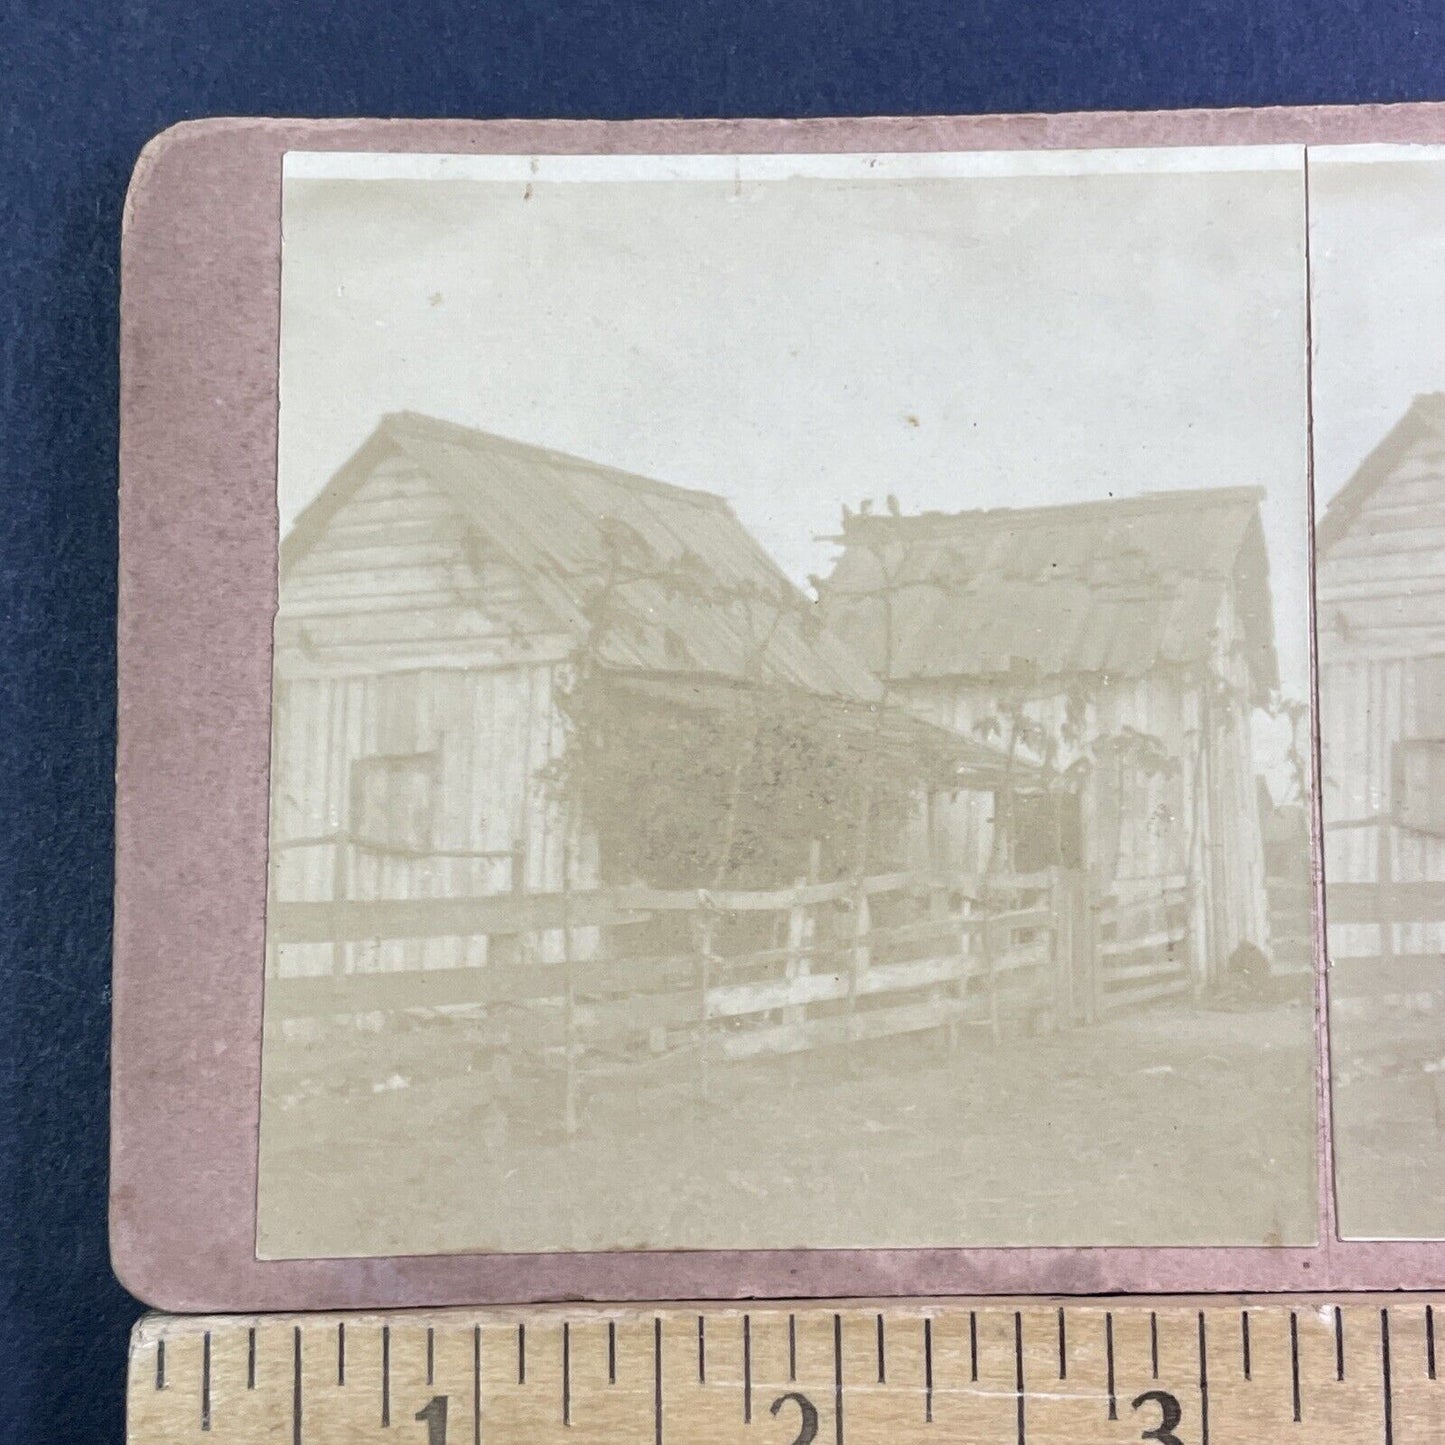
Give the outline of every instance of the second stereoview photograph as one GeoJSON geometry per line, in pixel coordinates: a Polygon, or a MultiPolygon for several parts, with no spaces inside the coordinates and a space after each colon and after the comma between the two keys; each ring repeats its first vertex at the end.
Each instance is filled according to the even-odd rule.
{"type": "MultiPolygon", "coordinates": [[[[258,1248],[263,1258],[607,1249],[1312,1244],[1319,1233],[1310,638],[1311,330],[1309,176],[1301,148],[860,156],[550,157],[290,154],[284,179],[278,564],[258,1248]]],[[[1407,809],[1435,754],[1421,742],[1400,762],[1407,809]]],[[[1358,455],[1380,411],[1341,416],[1358,455]]]]}
{"type": "Polygon", "coordinates": [[[1314,315],[1316,566],[1321,801],[1328,950],[1334,1153],[1340,1232],[1349,1239],[1445,1238],[1445,342],[1445,151],[1438,147],[1361,147],[1311,151],[1312,294],[1314,315]]]}

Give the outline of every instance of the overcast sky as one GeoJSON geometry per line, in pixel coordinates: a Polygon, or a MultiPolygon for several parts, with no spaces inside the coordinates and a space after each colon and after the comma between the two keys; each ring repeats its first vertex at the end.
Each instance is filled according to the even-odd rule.
{"type": "Polygon", "coordinates": [[[1395,161],[1407,148],[1370,148],[1310,150],[1311,263],[1315,349],[1315,462],[1317,507],[1322,509],[1378,440],[1393,426],[1416,393],[1445,390],[1445,157],[1439,148],[1412,147],[1419,160],[1395,161]],[[1357,157],[1392,156],[1363,163],[1357,157]]]}
{"type": "MultiPolygon", "coordinates": [[[[388,410],[415,409],[728,496],[743,521],[796,579],[827,571],[841,502],[895,493],[905,510],[1044,504],[1179,487],[1262,486],[1286,689],[1306,693],[1306,429],[1302,175],[1272,152],[1257,169],[943,179],[611,180],[287,180],[285,196],[280,500],[284,527],[388,410]]],[[[1376,315],[1396,305],[1422,336],[1407,365],[1374,390],[1349,377],[1359,319],[1315,319],[1322,348],[1317,433],[1329,446],[1332,483],[1379,436],[1412,390],[1436,384],[1426,333],[1439,337],[1440,241],[1416,237],[1399,261],[1431,274],[1433,312],[1423,315],[1378,270],[1376,315]],[[1324,363],[1335,333],[1348,340],[1324,363]]],[[[1380,235],[1357,247],[1343,210],[1327,242],[1336,278],[1377,252],[1380,235]]],[[[1312,197],[1315,209],[1345,205],[1322,177],[1312,197]]]]}

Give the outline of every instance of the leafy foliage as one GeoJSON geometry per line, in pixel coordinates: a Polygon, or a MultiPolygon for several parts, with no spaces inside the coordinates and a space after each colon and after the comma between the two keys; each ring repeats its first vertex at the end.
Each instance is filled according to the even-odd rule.
{"type": "Polygon", "coordinates": [[[722,580],[692,552],[664,559],[637,530],[615,517],[600,523],[605,563],[582,605],[589,632],[572,659],[570,680],[557,697],[568,731],[567,747],[547,773],[556,795],[596,837],[607,881],[636,881],[662,887],[776,886],[806,873],[814,840],[820,842],[822,876],[841,876],[858,858],[887,857],[914,805],[919,777],[935,760],[884,746],[881,720],[855,705],[831,704],[787,686],[770,674],[769,653],[782,627],[811,640],[821,626],[816,608],[785,581],[722,580]],[[727,611],[745,645],[735,678],[698,680],[680,619],[696,608],[727,611]],[[618,643],[639,642],[657,635],[676,680],[644,691],[613,668],[618,643]],[[641,602],[660,595],[673,619],[665,622],[641,602]]]}
{"type": "Polygon", "coordinates": [[[806,874],[813,839],[822,846],[821,877],[842,876],[852,864],[855,822],[867,804],[873,860],[886,862],[914,805],[919,760],[882,756],[867,728],[841,727],[827,705],[780,688],[739,689],[730,706],[689,706],[641,696],[624,681],[602,670],[575,681],[560,699],[570,739],[552,775],[560,795],[578,808],[581,819],[596,835],[608,882],[642,882],[661,887],[773,887],[806,874]]]}

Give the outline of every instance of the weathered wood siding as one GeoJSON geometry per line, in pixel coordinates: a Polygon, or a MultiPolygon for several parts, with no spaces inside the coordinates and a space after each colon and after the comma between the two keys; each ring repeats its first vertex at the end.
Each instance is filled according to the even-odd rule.
{"type": "MultiPolygon", "coordinates": [[[[381,462],[284,580],[277,620],[272,760],[272,897],[308,901],[482,896],[519,889],[544,892],[562,887],[565,823],[542,774],[563,750],[563,727],[554,698],[565,672],[568,643],[507,559],[492,554],[447,495],[398,457],[381,462]],[[427,756],[433,760],[428,857],[328,840],[358,833],[356,769],[366,759],[427,756]]],[[[279,966],[289,974],[464,966],[485,961],[483,938],[289,946],[279,966]]],[[[573,871],[576,884],[592,872],[592,859],[582,855],[573,871]]]]}
{"type": "Polygon", "coordinates": [[[516,568],[493,548],[446,493],[400,455],[378,462],[369,477],[334,515],[312,547],[284,576],[276,627],[276,675],[371,676],[386,672],[509,666],[564,658],[570,643],[557,622],[547,615],[516,568]]]}
{"type": "MultiPolygon", "coordinates": [[[[1264,858],[1247,704],[1213,698],[1207,720],[1200,690],[1183,674],[1162,669],[1142,678],[1103,681],[1093,688],[1082,732],[1088,740],[1131,729],[1160,739],[1171,763],[1167,770],[1149,775],[1124,763],[1110,774],[1102,766],[1089,769],[1082,796],[1086,853],[1104,891],[1135,895],[1158,880],[1185,875],[1195,886],[1193,953],[1202,975],[1219,971],[1241,941],[1269,949],[1269,930],[1264,858]]],[[[975,736],[978,724],[1000,714],[1000,691],[987,683],[961,679],[899,688],[917,710],[935,722],[975,736]]],[[[992,838],[992,799],[961,793],[957,800],[935,803],[935,825],[947,840],[949,864],[977,870],[988,857],[992,838]]],[[[1061,736],[1067,702],[1063,690],[1028,703],[1026,713],[1055,739],[1061,736]]],[[[1247,696],[1242,662],[1227,657],[1222,665],[1242,696],[1247,696]]],[[[1054,765],[1066,769],[1078,755],[1062,745],[1054,765]]],[[[1308,858],[1300,859],[1301,877],[1307,877],[1308,858]]]]}
{"type": "Polygon", "coordinates": [[[1434,436],[1420,438],[1387,479],[1369,495],[1347,527],[1318,560],[1317,605],[1322,664],[1356,659],[1421,658],[1445,654],[1445,450],[1434,436]]]}
{"type": "MultiPolygon", "coordinates": [[[[1322,645],[1321,672],[1321,745],[1327,898],[1331,882],[1377,882],[1381,872],[1381,836],[1378,827],[1342,827],[1337,825],[1382,818],[1387,876],[1394,882],[1445,881],[1445,839],[1393,826],[1383,819],[1390,806],[1392,754],[1395,743],[1404,737],[1440,735],[1445,729],[1440,703],[1445,657],[1326,660],[1322,645]]],[[[1382,952],[1379,931],[1373,924],[1350,925],[1330,922],[1330,954],[1336,958],[1370,956],[1382,952]]],[[[1395,924],[1394,949],[1399,953],[1445,952],[1445,923],[1395,924]]]]}
{"type": "MultiPolygon", "coordinates": [[[[1326,882],[1375,882],[1380,878],[1382,842],[1378,828],[1339,826],[1384,817],[1391,808],[1392,757],[1395,744],[1408,737],[1445,737],[1445,451],[1433,432],[1421,433],[1318,561],[1316,585],[1319,645],[1321,760],[1326,882]]],[[[1384,829],[1385,868],[1395,882],[1445,881],[1445,839],[1386,825],[1384,829]]],[[[1330,948],[1334,958],[1379,954],[1380,932],[1375,926],[1330,924],[1330,948]]],[[[1395,924],[1395,949],[1403,954],[1445,951],[1444,923],[1395,924]]]]}

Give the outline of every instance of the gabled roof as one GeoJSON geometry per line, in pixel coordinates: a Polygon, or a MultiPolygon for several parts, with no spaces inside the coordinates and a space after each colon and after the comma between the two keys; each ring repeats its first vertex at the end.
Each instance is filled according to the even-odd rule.
{"type": "Polygon", "coordinates": [[[1322,560],[1349,531],[1376,492],[1393,477],[1414,451],[1427,446],[1438,452],[1445,452],[1445,393],[1424,393],[1416,396],[1404,414],[1367,456],[1350,479],[1330,501],[1316,528],[1315,537],[1316,558],[1322,560]]]}
{"type": "Polygon", "coordinates": [[[594,658],[609,668],[658,677],[782,683],[819,695],[866,703],[880,699],[882,687],[839,638],[826,630],[815,606],[787,578],[719,496],[658,482],[563,453],[411,413],[384,416],[374,433],[297,520],[280,550],[283,580],[383,457],[401,452],[440,488],[497,551],[509,558],[564,630],[586,638],[598,624],[606,630],[594,658]],[[607,620],[598,621],[605,592],[607,620]]]}
{"type": "Polygon", "coordinates": [[[999,509],[915,516],[855,516],[845,519],[841,556],[821,598],[829,623],[878,673],[888,672],[895,681],[1000,676],[1025,667],[1046,676],[1141,675],[1160,665],[1202,662],[1214,654],[1222,602],[1234,590],[1255,690],[1261,697],[1278,684],[1271,600],[1258,488],[1230,488],[1153,493],[1135,498],[1026,509],[999,509]],[[886,603],[892,604],[892,642],[887,646],[886,603]]]}

